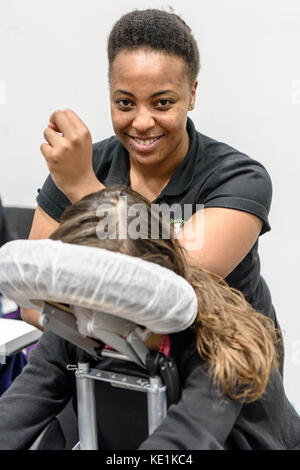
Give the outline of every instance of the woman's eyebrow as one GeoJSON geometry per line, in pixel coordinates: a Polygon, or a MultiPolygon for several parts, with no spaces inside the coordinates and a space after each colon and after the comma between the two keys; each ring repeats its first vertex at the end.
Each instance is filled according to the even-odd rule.
{"type": "Polygon", "coordinates": [[[165,94],[166,93],[171,93],[177,95],[177,93],[175,91],[171,90],[167,89],[169,90],[166,90],[160,91],[152,95],[151,94],[151,98],[161,95],[165,94]]]}
{"type": "MultiPolygon", "coordinates": [[[[175,91],[171,90],[167,89],[169,90],[164,90],[157,92],[152,95],[151,94],[151,98],[153,98],[157,96],[162,95],[166,93],[171,93],[177,95],[177,93],[175,91]]],[[[115,91],[114,94],[115,95],[119,93],[127,95],[132,97],[136,97],[135,96],[133,93],[120,89],[119,89],[115,91]]]]}
{"type": "Polygon", "coordinates": [[[115,91],[114,94],[115,95],[119,93],[128,95],[132,97],[134,97],[134,94],[133,94],[129,92],[124,90],[119,89],[115,91]]]}

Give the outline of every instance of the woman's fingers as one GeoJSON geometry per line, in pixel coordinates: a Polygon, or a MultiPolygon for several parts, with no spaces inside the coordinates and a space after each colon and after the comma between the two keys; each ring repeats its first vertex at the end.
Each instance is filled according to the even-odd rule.
{"type": "Polygon", "coordinates": [[[44,143],[40,146],[41,153],[43,154],[43,155],[47,163],[51,159],[53,159],[53,147],[51,145],[44,143]]]}
{"type": "Polygon", "coordinates": [[[59,131],[58,125],[59,121],[63,127],[65,121],[66,123],[67,121],[63,119],[63,116],[67,117],[69,121],[69,123],[72,123],[74,127],[79,129],[86,126],[85,124],[74,111],[70,109],[63,110],[65,111],[58,110],[53,113],[50,118],[50,122],[49,124],[54,130],[59,131]]]}
{"type": "Polygon", "coordinates": [[[47,142],[53,147],[61,143],[61,139],[64,138],[58,134],[53,128],[50,128],[49,126],[45,129],[44,133],[44,137],[47,142]]]}
{"type": "Polygon", "coordinates": [[[67,137],[72,137],[76,128],[73,123],[73,122],[64,111],[60,110],[56,110],[50,117],[50,123],[54,124],[58,130],[56,131],[62,133],[63,136],[69,138],[67,137]]]}
{"type": "Polygon", "coordinates": [[[57,124],[55,124],[51,122],[49,122],[48,127],[52,129],[57,132],[59,132],[59,130],[56,125],[57,124]]]}
{"type": "Polygon", "coordinates": [[[83,127],[86,127],[85,123],[83,122],[75,112],[70,109],[66,109],[64,112],[72,122],[75,127],[79,129],[83,127]]]}

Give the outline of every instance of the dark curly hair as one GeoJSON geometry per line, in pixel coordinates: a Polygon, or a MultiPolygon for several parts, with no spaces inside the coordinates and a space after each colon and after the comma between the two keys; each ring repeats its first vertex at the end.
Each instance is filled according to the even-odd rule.
{"type": "Polygon", "coordinates": [[[128,49],[147,48],[180,56],[186,63],[189,80],[192,87],[197,77],[200,67],[200,60],[198,47],[189,27],[178,15],[161,10],[153,9],[148,9],[144,10],[135,10],[124,15],[116,22],[110,33],[108,40],[108,50],[109,72],[110,74],[112,64],[116,56],[120,51],[128,49]]]}

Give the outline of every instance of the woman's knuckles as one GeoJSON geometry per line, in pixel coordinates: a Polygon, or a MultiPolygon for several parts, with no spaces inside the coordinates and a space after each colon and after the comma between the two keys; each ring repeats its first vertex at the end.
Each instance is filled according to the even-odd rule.
{"type": "Polygon", "coordinates": [[[86,146],[87,144],[91,140],[91,136],[89,131],[87,128],[83,127],[81,129],[76,131],[77,132],[73,134],[71,138],[71,142],[76,146],[82,145],[86,146]]]}
{"type": "Polygon", "coordinates": [[[71,145],[75,147],[77,147],[81,146],[83,140],[81,135],[79,134],[75,134],[71,137],[70,141],[71,145]]]}

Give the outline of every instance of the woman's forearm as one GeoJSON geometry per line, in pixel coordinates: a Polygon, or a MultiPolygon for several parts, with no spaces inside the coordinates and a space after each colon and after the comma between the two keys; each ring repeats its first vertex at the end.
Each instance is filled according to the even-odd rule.
{"type": "Polygon", "coordinates": [[[39,312],[34,309],[28,308],[21,308],[21,316],[24,321],[34,326],[42,331],[44,331],[44,329],[39,323],[39,312]]]}

